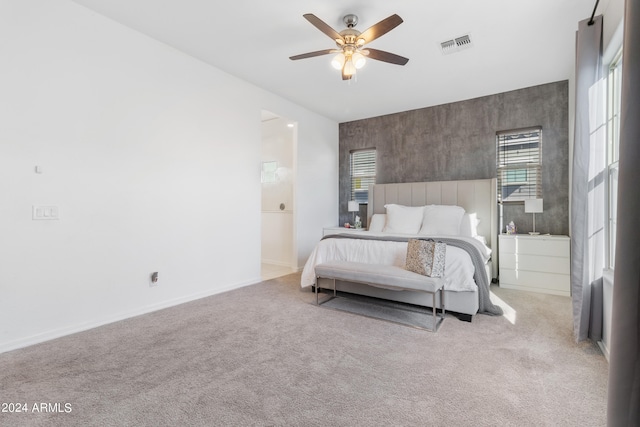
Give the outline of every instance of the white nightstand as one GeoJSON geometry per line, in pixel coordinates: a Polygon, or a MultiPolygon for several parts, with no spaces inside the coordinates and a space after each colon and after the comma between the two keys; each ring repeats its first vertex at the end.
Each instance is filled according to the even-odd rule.
{"type": "Polygon", "coordinates": [[[518,289],[529,291],[559,295],[570,296],[570,240],[569,236],[545,235],[534,236],[523,234],[512,235],[502,234],[499,237],[499,279],[500,287],[518,289]]]}
{"type": "Polygon", "coordinates": [[[367,230],[364,228],[356,229],[356,228],[334,227],[327,227],[323,228],[323,236],[329,235],[330,234],[351,233],[359,233],[367,230]]]}

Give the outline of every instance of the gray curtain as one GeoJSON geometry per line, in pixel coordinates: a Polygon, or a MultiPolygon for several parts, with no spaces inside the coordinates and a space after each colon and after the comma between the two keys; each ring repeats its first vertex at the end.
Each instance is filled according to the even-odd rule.
{"type": "Polygon", "coordinates": [[[638,219],[640,211],[640,54],[640,2],[636,0],[627,0],[625,7],[623,53],[619,175],[618,188],[618,212],[616,252],[613,298],[612,331],[610,354],[610,364],[607,420],[609,426],[640,426],[640,244],[640,224],[638,219]]]}
{"type": "Polygon", "coordinates": [[[599,306],[595,300],[592,304],[592,283],[602,276],[602,264],[599,271],[594,259],[598,250],[598,237],[594,233],[594,217],[593,194],[603,189],[604,176],[596,171],[594,162],[603,159],[593,158],[593,149],[596,126],[590,118],[592,107],[590,101],[599,90],[595,90],[602,76],[602,15],[594,18],[593,25],[588,25],[589,19],[579,22],[576,38],[576,98],[574,144],[572,177],[571,216],[571,284],[575,340],[580,341],[588,338],[590,323],[599,323],[591,318],[591,306],[599,306]]]}

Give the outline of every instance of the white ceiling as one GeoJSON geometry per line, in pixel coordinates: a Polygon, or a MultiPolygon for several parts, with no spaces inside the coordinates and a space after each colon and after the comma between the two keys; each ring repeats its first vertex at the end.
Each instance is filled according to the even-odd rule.
{"type": "Polygon", "coordinates": [[[320,1],[278,0],[274,1],[248,0],[75,0],[73,1],[247,81],[339,122],[344,122],[447,103],[567,79],[573,73],[575,37],[578,21],[588,18],[593,10],[594,0],[461,0],[454,1],[414,0],[326,0],[320,1]],[[330,67],[331,54],[292,62],[288,58],[293,55],[335,47],[334,42],[303,18],[303,13],[313,13],[339,32],[343,29],[342,16],[352,12],[359,17],[358,30],[362,31],[396,12],[405,22],[367,46],[411,58],[407,65],[401,66],[371,60],[358,72],[356,81],[343,81],[339,72],[330,67]],[[474,47],[449,55],[442,55],[439,43],[464,34],[471,34],[474,47]]]}

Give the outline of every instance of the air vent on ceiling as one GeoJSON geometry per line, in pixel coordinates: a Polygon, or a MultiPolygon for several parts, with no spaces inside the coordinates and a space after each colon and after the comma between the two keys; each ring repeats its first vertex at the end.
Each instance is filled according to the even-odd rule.
{"type": "Polygon", "coordinates": [[[472,47],[473,43],[469,34],[466,34],[440,43],[442,52],[444,54],[449,54],[460,51],[460,50],[472,47]]]}

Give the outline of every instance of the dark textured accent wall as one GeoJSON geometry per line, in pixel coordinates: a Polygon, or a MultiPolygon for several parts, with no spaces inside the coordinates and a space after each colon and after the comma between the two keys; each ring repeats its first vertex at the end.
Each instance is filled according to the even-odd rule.
{"type": "MultiPolygon", "coordinates": [[[[556,82],[464,101],[339,124],[339,199],[340,203],[339,224],[351,221],[352,217],[347,211],[347,203],[350,198],[349,157],[351,149],[377,148],[377,183],[391,183],[492,178],[496,176],[496,131],[542,126],[542,188],[545,212],[536,215],[536,231],[553,234],[569,234],[568,203],[568,81],[556,82]]],[[[532,214],[525,214],[523,203],[503,205],[503,223],[514,221],[520,233],[532,231],[532,214]]],[[[366,207],[362,206],[361,213],[366,220],[366,207]]]]}

